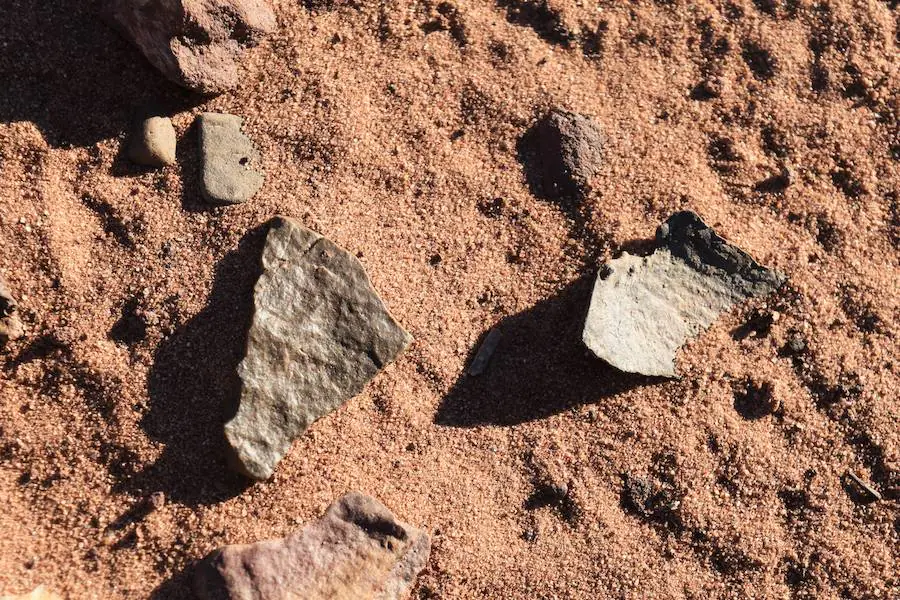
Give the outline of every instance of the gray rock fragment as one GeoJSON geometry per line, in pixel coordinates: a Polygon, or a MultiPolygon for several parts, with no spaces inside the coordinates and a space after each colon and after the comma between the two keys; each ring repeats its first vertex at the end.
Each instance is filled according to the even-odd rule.
{"type": "Polygon", "coordinates": [[[469,376],[480,376],[485,372],[494,353],[501,340],[502,335],[499,329],[493,328],[488,334],[478,350],[468,369],[469,376]]]}
{"type": "Polygon", "coordinates": [[[376,500],[358,493],[350,493],[335,502],[323,517],[284,539],[265,541],[250,545],[232,545],[217,550],[200,563],[195,580],[195,591],[202,600],[289,600],[400,600],[408,598],[415,579],[426,565],[430,552],[430,538],[427,533],[396,520],[393,514],[376,500]]]}
{"type": "Polygon", "coordinates": [[[366,383],[405,349],[412,338],[393,318],[373,288],[360,262],[352,255],[329,240],[285,217],[276,217],[271,223],[262,257],[263,272],[256,284],[254,295],[254,314],[248,337],[245,357],[237,369],[243,386],[237,415],[225,427],[226,437],[236,456],[238,470],[255,479],[268,478],[293,441],[315,421],[361,391],[366,383]]]}
{"type": "Polygon", "coordinates": [[[133,162],[142,165],[154,167],[161,167],[174,164],[176,160],[176,133],[170,119],[165,117],[150,117],[142,121],[138,130],[133,133],[129,148],[129,156],[133,162]]]}
{"type": "Polygon", "coordinates": [[[199,116],[200,149],[202,168],[202,188],[204,197],[210,202],[221,204],[234,204],[246,202],[256,194],[264,182],[264,175],[255,168],[261,159],[251,140],[241,132],[242,118],[233,115],[214,113],[204,113],[199,116]]]}
{"type": "Polygon", "coordinates": [[[785,281],[783,275],[759,265],[746,253],[722,239],[694,213],[686,211],[674,214],[657,229],[657,250],[648,257],[632,256],[626,253],[606,265],[596,280],[582,340],[595,355],[622,371],[654,376],[672,377],[676,375],[674,360],[677,351],[683,343],[711,325],[721,313],[749,298],[769,294],[785,281]]]}
{"type": "Polygon", "coordinates": [[[24,326],[18,313],[18,305],[7,285],[3,278],[0,276],[0,348],[9,341],[13,341],[19,339],[24,336],[25,331],[24,326]]]}
{"type": "Polygon", "coordinates": [[[276,16],[266,0],[208,0],[187,2],[183,0],[106,0],[107,12],[126,37],[136,45],[156,68],[170,80],[193,91],[205,94],[217,94],[235,88],[239,82],[239,64],[246,49],[256,45],[277,27],[276,16]]]}

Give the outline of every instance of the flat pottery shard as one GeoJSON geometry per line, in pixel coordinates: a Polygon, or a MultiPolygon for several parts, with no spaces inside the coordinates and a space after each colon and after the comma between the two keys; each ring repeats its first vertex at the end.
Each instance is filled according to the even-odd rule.
{"type": "Polygon", "coordinates": [[[385,365],[392,362],[413,339],[393,318],[373,288],[360,262],[352,255],[329,240],[285,217],[277,217],[271,222],[262,256],[263,272],[256,284],[254,294],[254,315],[248,335],[245,357],[238,367],[242,387],[239,410],[234,418],[225,425],[225,433],[241,472],[256,479],[267,479],[292,444],[316,419],[330,412],[358,393],[385,365]]]}
{"type": "Polygon", "coordinates": [[[427,533],[396,520],[393,514],[376,500],[358,493],[350,493],[335,502],[323,517],[284,539],[260,542],[255,544],[226,546],[214,552],[201,562],[195,580],[196,593],[202,600],[286,600],[290,599],[317,600],[398,600],[408,598],[413,583],[426,564],[430,553],[430,538],[427,533]]]}
{"type": "Polygon", "coordinates": [[[759,265],[746,253],[722,239],[693,212],[686,211],[674,214],[658,228],[656,235],[657,248],[651,256],[642,257],[625,254],[607,264],[596,280],[582,339],[595,355],[622,371],[654,376],[675,377],[675,355],[684,342],[710,326],[721,313],[750,298],[769,294],[786,280],[783,275],[759,265]]]}
{"type": "Polygon", "coordinates": [[[207,201],[218,204],[236,204],[248,201],[259,191],[264,181],[264,176],[257,168],[260,158],[251,140],[242,133],[242,118],[233,115],[214,113],[203,113],[198,118],[199,126],[202,175],[202,192],[207,201]]]}
{"type": "Polygon", "coordinates": [[[107,0],[109,14],[128,39],[135,44],[155,67],[170,80],[193,91],[205,94],[218,94],[236,87],[240,79],[239,66],[246,49],[256,45],[268,34],[276,29],[276,16],[266,0],[206,0],[200,1],[170,0],[107,0]]]}

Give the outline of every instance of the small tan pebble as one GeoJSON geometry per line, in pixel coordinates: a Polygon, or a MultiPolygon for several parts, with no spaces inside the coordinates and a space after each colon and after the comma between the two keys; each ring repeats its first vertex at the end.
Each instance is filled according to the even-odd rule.
{"type": "Polygon", "coordinates": [[[147,166],[158,167],[174,164],[176,160],[176,148],[177,142],[175,130],[170,119],[165,117],[150,117],[144,121],[133,135],[129,147],[129,157],[136,163],[147,166]]]}
{"type": "Polygon", "coordinates": [[[22,595],[6,595],[0,596],[0,600],[61,600],[59,596],[49,591],[44,586],[40,586],[29,593],[22,595]]]}

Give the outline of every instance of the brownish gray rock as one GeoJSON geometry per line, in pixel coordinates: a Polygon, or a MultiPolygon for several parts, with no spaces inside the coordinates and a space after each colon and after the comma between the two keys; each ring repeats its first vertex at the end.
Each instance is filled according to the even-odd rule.
{"type": "Polygon", "coordinates": [[[242,133],[242,118],[234,115],[215,113],[204,113],[198,116],[202,173],[202,192],[207,201],[218,204],[236,204],[248,201],[257,193],[264,183],[264,174],[258,170],[260,157],[251,140],[242,133]]]}
{"type": "Polygon", "coordinates": [[[25,334],[24,326],[18,313],[18,305],[7,285],[1,276],[0,279],[0,346],[11,340],[15,340],[20,338],[25,334]]]}
{"type": "Polygon", "coordinates": [[[262,256],[263,272],[256,284],[254,294],[254,315],[248,335],[245,357],[237,368],[242,384],[239,410],[234,418],[225,425],[225,435],[235,455],[237,468],[246,475],[258,479],[267,479],[291,445],[316,419],[330,412],[361,391],[366,383],[405,349],[412,338],[393,318],[373,288],[361,263],[350,253],[318,234],[285,217],[277,217],[271,222],[262,256]]]}
{"type": "Polygon", "coordinates": [[[603,134],[598,123],[591,117],[558,109],[554,109],[543,119],[536,124],[523,139],[521,148],[523,152],[530,184],[537,195],[547,198],[571,198],[580,199],[586,191],[591,180],[599,171],[602,164],[603,134]]]}
{"type": "Polygon", "coordinates": [[[657,229],[657,248],[651,256],[643,257],[625,254],[607,264],[596,281],[583,334],[584,343],[597,356],[620,370],[652,376],[675,377],[675,354],[686,340],[708,327],[725,311],[749,298],[768,294],[785,282],[783,275],[759,265],[746,253],[722,239],[694,213],[686,211],[674,214],[657,229]]]}
{"type": "Polygon", "coordinates": [[[132,135],[129,146],[129,158],[137,164],[154,167],[161,167],[174,164],[176,160],[176,147],[177,143],[175,130],[170,119],[165,117],[154,116],[143,120],[138,128],[132,135]]]}
{"type": "Polygon", "coordinates": [[[195,591],[202,600],[398,600],[408,598],[415,579],[426,565],[430,552],[430,538],[427,533],[396,520],[393,514],[376,500],[358,493],[349,493],[334,503],[323,517],[284,539],[260,542],[255,544],[226,546],[214,552],[201,563],[195,579],[195,591]]]}
{"type": "Polygon", "coordinates": [[[108,9],[112,19],[156,68],[172,81],[194,91],[205,94],[216,94],[235,88],[239,81],[239,64],[246,48],[254,46],[276,29],[276,18],[267,0],[108,0],[108,9]]]}

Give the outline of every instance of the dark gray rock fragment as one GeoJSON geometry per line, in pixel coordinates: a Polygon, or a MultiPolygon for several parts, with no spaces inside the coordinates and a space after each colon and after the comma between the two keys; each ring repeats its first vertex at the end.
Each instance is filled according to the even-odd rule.
{"type": "Polygon", "coordinates": [[[284,539],[265,541],[250,545],[232,545],[217,550],[200,563],[195,579],[195,591],[202,600],[285,600],[289,599],[318,600],[401,600],[409,597],[415,579],[426,565],[430,552],[430,538],[427,533],[397,520],[391,512],[376,500],[358,493],[350,493],[335,502],[323,517],[284,539]]]}
{"type": "Polygon", "coordinates": [[[260,158],[251,140],[241,132],[242,118],[233,115],[214,113],[203,113],[198,117],[202,171],[202,189],[204,197],[210,202],[218,204],[236,204],[248,201],[259,191],[264,181],[264,175],[257,168],[260,158]]]}
{"type": "Polygon", "coordinates": [[[253,478],[266,480],[294,441],[315,421],[362,391],[365,384],[404,350],[412,338],[393,318],[373,288],[361,263],[350,253],[314,232],[285,217],[276,217],[271,223],[262,256],[263,272],[256,284],[254,294],[254,315],[248,335],[245,357],[237,369],[242,385],[239,411],[225,426],[226,437],[234,452],[238,470],[253,478]]]}
{"type": "Polygon", "coordinates": [[[675,377],[675,353],[685,341],[708,327],[722,313],[749,298],[768,294],[785,282],[783,275],[759,265],[746,253],[722,239],[693,212],[685,211],[674,214],[658,228],[656,236],[657,248],[650,256],[642,257],[625,254],[605,265],[596,281],[583,334],[584,343],[597,356],[620,370],[652,376],[675,377]]]}

